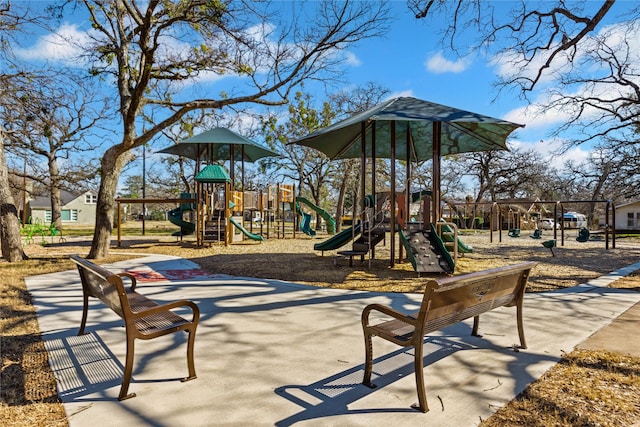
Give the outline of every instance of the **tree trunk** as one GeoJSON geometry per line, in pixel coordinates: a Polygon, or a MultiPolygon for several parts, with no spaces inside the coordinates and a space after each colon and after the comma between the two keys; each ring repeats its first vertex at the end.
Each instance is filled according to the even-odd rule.
{"type": "MultiPolygon", "coordinates": [[[[344,205],[346,194],[347,188],[347,184],[350,178],[354,162],[351,160],[346,161],[345,170],[344,176],[339,188],[336,211],[336,215],[335,219],[336,223],[336,233],[339,233],[341,230],[342,222],[342,218],[344,214],[344,205]]],[[[352,219],[352,226],[355,220],[356,219],[352,219]]]]}
{"type": "Polygon", "coordinates": [[[88,258],[93,259],[103,258],[108,256],[111,242],[111,234],[114,221],[114,210],[116,206],[115,198],[118,182],[122,169],[131,158],[132,154],[130,151],[120,152],[120,146],[110,147],[104,155],[101,162],[101,177],[100,186],[96,208],[96,218],[95,229],[92,243],[88,258]]]}
{"type": "Polygon", "coordinates": [[[60,176],[55,153],[54,151],[49,157],[48,161],[48,165],[50,180],[50,191],[51,213],[51,223],[55,224],[56,228],[60,231],[62,229],[61,206],[60,176]]]}
{"type": "Polygon", "coordinates": [[[4,152],[4,136],[0,130],[0,242],[0,246],[2,257],[9,262],[17,262],[28,258],[24,252],[21,243],[20,226],[17,209],[14,202],[9,185],[8,174],[8,169],[4,152]]]}

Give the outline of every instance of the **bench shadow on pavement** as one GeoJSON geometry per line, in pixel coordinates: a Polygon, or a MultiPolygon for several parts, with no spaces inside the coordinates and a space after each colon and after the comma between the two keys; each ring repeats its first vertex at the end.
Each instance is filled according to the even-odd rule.
{"type": "MultiPolygon", "coordinates": [[[[410,412],[418,414],[410,405],[414,402],[407,401],[405,407],[394,407],[355,409],[349,409],[349,405],[409,375],[415,392],[415,384],[413,364],[414,358],[412,348],[402,348],[374,359],[372,380],[377,387],[372,389],[362,384],[364,364],[340,372],[310,384],[302,385],[285,385],[275,389],[275,393],[302,408],[299,412],[275,423],[278,427],[290,426],[302,421],[347,414],[396,413],[410,412]]],[[[481,337],[470,336],[471,326],[464,323],[460,323],[441,330],[451,335],[439,336],[428,336],[424,341],[424,366],[428,367],[460,351],[486,350],[507,353],[513,356],[513,361],[509,365],[510,374],[516,379],[514,388],[517,394],[535,379],[527,371],[527,367],[545,361],[551,360],[557,363],[557,359],[546,355],[515,351],[510,347],[497,346],[481,337]]],[[[427,377],[427,393],[432,411],[444,410],[444,403],[439,397],[437,388],[429,388],[429,381],[427,377]]],[[[467,369],[475,369],[469,365],[467,369]]]]}

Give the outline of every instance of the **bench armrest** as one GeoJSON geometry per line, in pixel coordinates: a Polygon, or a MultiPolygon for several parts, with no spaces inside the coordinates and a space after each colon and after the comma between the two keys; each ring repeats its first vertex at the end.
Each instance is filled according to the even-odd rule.
{"type": "Polygon", "coordinates": [[[126,277],[127,278],[131,281],[131,291],[134,292],[137,285],[137,281],[136,278],[132,274],[124,272],[121,272],[116,275],[122,278],[126,277]]]}
{"type": "Polygon", "coordinates": [[[184,307],[189,307],[192,312],[192,318],[191,322],[195,322],[199,319],[200,313],[198,306],[194,302],[187,300],[179,300],[181,301],[176,301],[141,310],[136,311],[132,311],[133,317],[143,317],[159,313],[167,312],[177,308],[184,307]]]}
{"type": "Polygon", "coordinates": [[[376,311],[415,326],[417,319],[410,315],[403,313],[397,311],[387,306],[379,304],[371,304],[366,306],[362,313],[362,323],[363,327],[369,327],[369,316],[372,311],[376,311]]]}

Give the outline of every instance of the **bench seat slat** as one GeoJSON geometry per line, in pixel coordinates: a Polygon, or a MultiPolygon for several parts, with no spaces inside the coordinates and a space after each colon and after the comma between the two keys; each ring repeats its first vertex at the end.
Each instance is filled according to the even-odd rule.
{"type": "Polygon", "coordinates": [[[135,318],[135,324],[138,331],[143,335],[148,335],[162,331],[173,329],[190,323],[178,315],[169,315],[162,313],[164,314],[155,314],[147,316],[135,318]]]}

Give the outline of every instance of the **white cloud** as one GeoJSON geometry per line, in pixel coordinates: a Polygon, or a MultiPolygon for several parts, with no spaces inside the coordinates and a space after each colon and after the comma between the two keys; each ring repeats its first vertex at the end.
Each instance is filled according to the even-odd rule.
{"type": "Polygon", "coordinates": [[[565,122],[569,116],[566,111],[551,108],[545,109],[540,108],[539,105],[534,104],[529,106],[519,107],[510,111],[503,116],[503,119],[512,122],[525,125],[528,130],[548,130],[565,122]]]}
{"type": "Polygon", "coordinates": [[[427,71],[438,74],[447,73],[460,73],[466,70],[470,66],[472,61],[467,57],[458,59],[457,61],[451,61],[445,58],[441,51],[427,58],[424,64],[427,71]]]}
{"type": "Polygon", "coordinates": [[[361,60],[357,57],[355,53],[349,51],[345,51],[344,54],[346,64],[350,66],[356,67],[361,65],[361,60]]]}
{"type": "Polygon", "coordinates": [[[86,32],[79,30],[77,25],[64,23],[56,32],[48,34],[39,38],[34,45],[28,48],[20,48],[15,51],[20,58],[27,60],[48,60],[62,62],[71,62],[76,60],[84,51],[83,47],[89,44],[90,38],[86,32]]]}
{"type": "Polygon", "coordinates": [[[533,150],[540,155],[536,161],[545,163],[550,167],[558,169],[562,169],[567,159],[577,163],[581,163],[587,160],[590,152],[582,147],[574,147],[563,153],[563,147],[566,142],[562,139],[555,138],[542,140],[536,142],[513,140],[509,140],[509,147],[518,147],[527,150],[533,150]]]}

